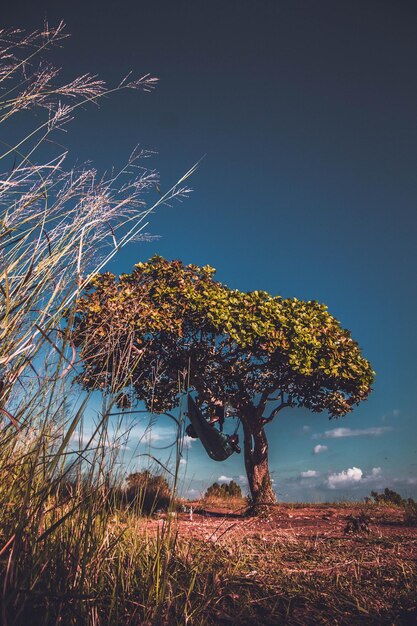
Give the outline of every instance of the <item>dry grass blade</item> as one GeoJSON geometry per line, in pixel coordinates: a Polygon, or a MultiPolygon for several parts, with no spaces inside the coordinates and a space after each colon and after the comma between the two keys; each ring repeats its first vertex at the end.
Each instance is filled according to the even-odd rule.
{"type": "Polygon", "coordinates": [[[20,430],[20,427],[16,419],[5,409],[0,407],[0,412],[4,414],[18,431],[20,430]]]}

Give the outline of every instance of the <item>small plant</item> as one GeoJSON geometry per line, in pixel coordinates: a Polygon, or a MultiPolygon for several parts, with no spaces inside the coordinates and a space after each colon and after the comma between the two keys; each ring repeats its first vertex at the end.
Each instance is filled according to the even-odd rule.
{"type": "Polygon", "coordinates": [[[347,523],[344,529],[344,534],[351,534],[370,533],[370,529],[369,525],[370,519],[365,513],[362,512],[357,515],[350,515],[346,517],[347,523]]]}
{"type": "Polygon", "coordinates": [[[404,505],[404,523],[409,526],[417,526],[417,502],[411,498],[408,498],[408,500],[404,502],[403,507],[404,505]]]}

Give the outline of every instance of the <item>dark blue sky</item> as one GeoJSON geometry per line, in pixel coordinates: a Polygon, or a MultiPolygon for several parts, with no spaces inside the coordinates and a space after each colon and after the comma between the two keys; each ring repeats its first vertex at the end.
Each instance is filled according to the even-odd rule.
{"type": "MultiPolygon", "coordinates": [[[[81,113],[63,139],[75,160],[91,160],[102,170],[122,164],[135,144],[158,151],[151,165],[160,171],[163,191],[203,155],[207,155],[190,183],[195,192],[186,202],[159,210],[152,218],[151,230],[163,237],[155,243],[135,245],[123,252],[111,269],[119,273],[156,252],[164,256],[217,267],[219,280],[241,290],[264,289],[274,294],[323,301],[353,334],[378,373],[375,389],[368,402],[338,423],[301,411],[291,411],[270,427],[271,461],[280,496],[307,498],[363,495],[376,486],[396,485],[405,495],[417,493],[416,331],[417,305],[416,272],[417,134],[417,3],[404,1],[192,0],[111,2],[97,1],[15,1],[2,10],[2,24],[38,28],[45,17],[53,24],[63,18],[72,37],[55,54],[55,63],[64,67],[66,77],[91,72],[115,83],[131,69],[136,76],[149,72],[161,79],[158,89],[151,94],[123,93],[81,113]],[[315,445],[328,446],[314,455],[315,445]],[[334,428],[352,429],[328,434],[334,428]]],[[[202,457],[196,443],[189,452],[188,476],[199,489],[196,466],[203,467],[206,479],[244,475],[243,460],[236,456],[222,466],[202,457]]]]}

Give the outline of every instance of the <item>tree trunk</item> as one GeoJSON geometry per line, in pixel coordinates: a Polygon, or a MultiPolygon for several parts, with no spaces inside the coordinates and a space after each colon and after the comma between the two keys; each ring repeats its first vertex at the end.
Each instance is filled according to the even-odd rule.
{"type": "Polygon", "coordinates": [[[248,419],[242,418],[244,433],[244,457],[246,470],[253,506],[254,512],[258,512],[263,507],[276,503],[276,497],[273,490],[269,472],[268,461],[268,442],[261,421],[254,416],[250,416],[248,419]]]}

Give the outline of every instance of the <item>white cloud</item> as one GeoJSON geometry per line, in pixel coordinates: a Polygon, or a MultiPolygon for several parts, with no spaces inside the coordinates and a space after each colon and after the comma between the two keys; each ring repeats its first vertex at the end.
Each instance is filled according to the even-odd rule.
{"type": "Polygon", "coordinates": [[[105,448],[115,450],[130,450],[131,448],[125,444],[127,438],[125,435],[121,436],[121,435],[116,436],[115,433],[109,433],[110,439],[104,440],[99,438],[101,437],[97,433],[93,438],[93,433],[84,432],[82,433],[75,431],[71,437],[69,442],[75,443],[77,450],[89,447],[89,449],[100,448],[105,448]]]}
{"type": "Polygon", "coordinates": [[[341,427],[326,431],[324,434],[319,434],[313,435],[314,440],[321,437],[328,438],[339,438],[361,436],[380,436],[387,432],[391,431],[393,427],[371,427],[364,429],[359,429],[343,428],[341,427]]]}
{"type": "Polygon", "coordinates": [[[248,484],[248,480],[246,476],[242,475],[240,475],[237,480],[238,483],[242,485],[247,486],[248,484]]]}
{"type": "Polygon", "coordinates": [[[187,464],[187,461],[183,458],[181,458],[179,462],[181,464],[179,465],[183,465],[187,464]]]}
{"type": "Polygon", "coordinates": [[[233,478],[222,475],[218,477],[218,481],[221,483],[228,483],[232,481],[233,479],[233,478]]]}
{"type": "Polygon", "coordinates": [[[195,488],[191,488],[185,491],[185,496],[190,499],[192,499],[200,496],[200,492],[196,489],[195,488]]]}
{"type": "Polygon", "coordinates": [[[318,454],[326,452],[328,450],[328,446],[319,444],[315,446],[314,445],[313,452],[314,454],[318,454]]]}
{"type": "Polygon", "coordinates": [[[140,440],[149,444],[154,444],[160,442],[165,442],[167,439],[163,434],[158,432],[154,430],[148,430],[143,433],[143,434],[140,440]]]}
{"type": "Polygon", "coordinates": [[[183,447],[186,449],[191,449],[192,445],[195,440],[187,435],[183,437],[183,447]]]}
{"type": "Polygon", "coordinates": [[[70,440],[72,442],[78,444],[82,447],[84,447],[90,443],[91,446],[95,445],[91,439],[92,435],[91,434],[89,435],[85,433],[81,434],[80,432],[75,431],[71,437],[70,440]]]}
{"type": "Polygon", "coordinates": [[[361,483],[362,484],[377,482],[382,478],[382,469],[379,467],[372,468],[370,473],[365,475],[360,468],[353,467],[338,473],[330,474],[327,479],[327,485],[332,489],[348,486],[350,486],[361,483]]]}
{"type": "Polygon", "coordinates": [[[318,477],[320,473],[315,470],[308,470],[300,473],[300,477],[303,478],[309,478],[318,477]]]}
{"type": "Polygon", "coordinates": [[[372,469],[370,478],[376,478],[381,476],[381,471],[382,471],[380,467],[375,467],[373,468],[372,469]]]}
{"type": "Polygon", "coordinates": [[[306,425],[304,425],[302,429],[303,434],[304,433],[306,433],[310,432],[311,429],[310,426],[306,425]]]}
{"type": "Polygon", "coordinates": [[[328,486],[332,489],[336,489],[337,487],[341,487],[350,486],[356,484],[362,480],[363,474],[362,469],[354,467],[343,471],[339,473],[334,473],[329,475],[327,482],[328,486]]]}
{"type": "Polygon", "coordinates": [[[136,427],[131,429],[130,433],[130,437],[143,441],[147,443],[166,442],[170,441],[175,442],[177,434],[173,428],[169,427],[160,426],[152,425],[153,426],[141,427],[136,427]]]}

